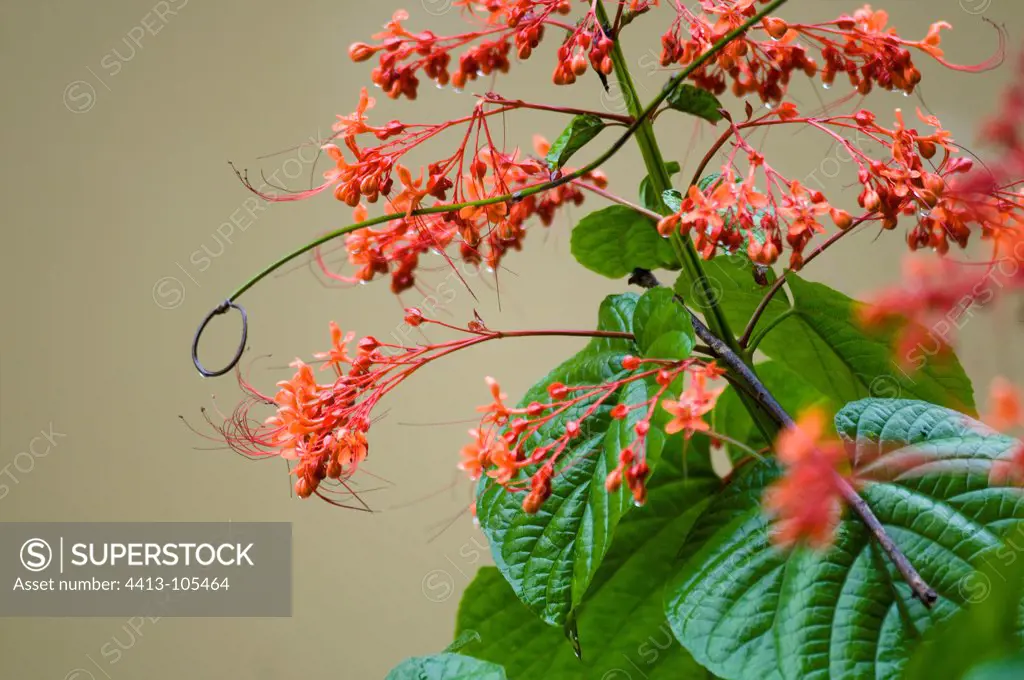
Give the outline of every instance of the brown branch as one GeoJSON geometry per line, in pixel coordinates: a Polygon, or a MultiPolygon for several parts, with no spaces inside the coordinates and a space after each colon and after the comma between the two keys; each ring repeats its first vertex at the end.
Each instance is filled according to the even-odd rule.
{"type": "MultiPolygon", "coordinates": [[[[869,505],[839,472],[835,472],[839,489],[844,499],[861,520],[910,586],[914,596],[929,608],[937,601],[937,593],[930,587],[889,535],[869,505]]],[[[765,412],[782,428],[793,427],[794,421],[747,364],[725,342],[720,339],[687,307],[682,299],[676,296],[679,301],[689,313],[697,336],[710,348],[712,354],[744,382],[745,391],[752,396],[765,412]]],[[[630,277],[629,282],[648,288],[660,285],[655,276],[647,270],[636,269],[630,277]]]]}

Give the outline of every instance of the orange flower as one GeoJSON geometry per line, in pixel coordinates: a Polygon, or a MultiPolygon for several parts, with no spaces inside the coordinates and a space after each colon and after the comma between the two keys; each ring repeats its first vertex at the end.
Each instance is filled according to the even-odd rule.
{"type": "Polygon", "coordinates": [[[662,401],[662,407],[674,417],[665,427],[665,431],[668,435],[683,431],[688,439],[695,432],[705,432],[710,430],[709,425],[701,418],[713,409],[720,394],[724,391],[724,386],[708,389],[707,384],[708,373],[701,371],[693,374],[690,385],[680,396],[679,401],[667,400],[662,401]]]}
{"type": "Polygon", "coordinates": [[[359,103],[355,112],[346,116],[338,115],[338,121],[331,127],[342,139],[351,140],[358,135],[374,130],[366,122],[366,111],[375,106],[375,99],[369,96],[367,88],[363,87],[360,93],[359,103]]]}
{"type": "MultiPolygon", "coordinates": [[[[508,213],[508,208],[507,204],[502,202],[479,206],[468,206],[461,209],[459,213],[460,217],[466,220],[475,220],[482,217],[489,223],[497,224],[503,220],[508,213]]],[[[478,189],[475,182],[467,182],[466,189],[470,201],[479,201],[487,198],[482,190],[478,189]]]]}
{"type": "Polygon", "coordinates": [[[493,441],[492,433],[476,429],[471,429],[468,434],[475,440],[461,448],[460,454],[462,458],[457,467],[466,472],[471,480],[478,480],[486,467],[490,465],[490,451],[493,441]]]}
{"type": "Polygon", "coordinates": [[[515,458],[503,438],[496,438],[489,448],[489,452],[490,462],[497,467],[487,472],[488,476],[495,480],[499,485],[506,485],[518,474],[519,467],[515,458]]]}
{"type": "Polygon", "coordinates": [[[327,352],[318,353],[314,354],[314,358],[326,360],[321,370],[331,367],[335,368],[340,372],[343,364],[351,364],[351,358],[347,352],[347,345],[354,339],[355,335],[352,331],[345,335],[335,321],[331,321],[329,325],[332,339],[332,348],[327,352]]]}
{"type": "Polygon", "coordinates": [[[841,442],[825,440],[826,414],[818,409],[812,409],[803,413],[795,424],[781,433],[776,442],[776,452],[785,469],[784,475],[765,492],[764,501],[765,509],[776,518],[773,541],[782,546],[789,547],[802,543],[821,549],[827,548],[832,542],[841,518],[843,503],[840,485],[845,477],[837,469],[848,460],[841,442]]]}
{"type": "Polygon", "coordinates": [[[493,400],[491,404],[477,407],[477,411],[485,414],[482,419],[482,423],[495,423],[500,425],[504,424],[508,421],[509,411],[508,407],[503,403],[507,395],[501,392],[500,385],[493,377],[487,376],[485,380],[490,389],[493,400]]]}

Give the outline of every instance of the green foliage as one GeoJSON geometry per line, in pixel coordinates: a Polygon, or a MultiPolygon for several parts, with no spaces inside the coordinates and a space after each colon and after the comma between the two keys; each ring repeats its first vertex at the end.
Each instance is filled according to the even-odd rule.
{"type": "MultiPolygon", "coordinates": [[[[798,373],[776,361],[767,361],[756,366],[755,370],[761,381],[788,413],[798,413],[812,406],[835,410],[833,404],[798,373]]],[[[760,433],[733,386],[729,386],[719,398],[712,415],[712,424],[714,430],[755,450],[759,450],[770,445],[760,433]]],[[[744,451],[726,443],[725,445],[734,461],[746,455],[744,451]]]]}
{"type": "MultiPolygon", "coordinates": [[[[904,370],[893,356],[894,336],[892,332],[875,332],[864,329],[857,319],[857,302],[822,284],[809,282],[791,273],[785,278],[792,295],[792,312],[781,292],[772,299],[758,325],[759,329],[771,329],[756,347],[768,356],[792,369],[823,395],[838,405],[869,396],[895,398],[917,398],[970,413],[974,412],[973,388],[956,356],[927,356],[922,350],[909,357],[910,366],[904,370]]],[[[754,280],[750,262],[744,256],[717,257],[705,266],[720,306],[731,326],[739,333],[746,325],[767,291],[754,280]]],[[[677,284],[677,291],[685,297],[693,295],[682,276],[677,284]]]]}
{"type": "Polygon", "coordinates": [[[763,491],[779,474],[772,463],[746,465],[697,520],[684,548],[684,563],[666,593],[666,610],[678,640],[704,665],[722,678],[815,678],[846,677],[896,678],[920,635],[955,612],[968,597],[962,586],[989,553],[999,548],[1010,531],[1019,531],[1024,520],[1024,498],[1019,489],[989,486],[993,465],[1014,450],[1015,440],[995,433],[954,411],[920,401],[867,399],[847,405],[836,417],[836,430],[848,443],[861,473],[882,481],[869,484],[861,492],[895,542],[940,596],[930,612],[910,596],[910,591],[857,518],[845,517],[834,547],[825,552],[797,551],[788,554],[770,545],[768,520],[761,509],[763,491]]]}
{"type": "Polygon", "coordinates": [[[581,114],[575,116],[559,136],[552,144],[546,157],[546,161],[552,170],[561,169],[571,156],[595,138],[606,126],[602,119],[592,114],[581,114]]]}
{"type": "Polygon", "coordinates": [[[684,83],[675,88],[669,96],[666,101],[670,108],[699,117],[712,123],[716,123],[724,118],[721,112],[722,106],[716,97],[710,92],[690,84],[684,83]]]}
{"type": "MultiPolygon", "coordinates": [[[[631,504],[626,489],[608,495],[604,487],[604,478],[619,463],[603,445],[611,420],[608,414],[612,405],[606,402],[584,422],[583,432],[562,455],[553,482],[553,494],[536,514],[526,514],[521,507],[522,498],[484,477],[477,498],[477,514],[489,542],[495,562],[520,599],[547,622],[562,625],[580,599],[608,547],[617,524],[631,504]]],[[[633,341],[593,339],[584,349],[558,367],[527,392],[520,405],[547,400],[547,386],[556,381],[570,386],[602,384],[626,376],[621,359],[638,351],[633,341]]],[[[637,295],[607,297],[600,310],[598,329],[630,332],[637,295]]],[[[590,403],[584,403],[547,422],[525,446],[527,453],[562,433],[566,422],[579,416],[590,403]]]]}
{"type": "MultiPolygon", "coordinates": [[[[550,624],[564,624],[581,600],[611,543],[612,537],[623,515],[632,508],[632,498],[625,487],[608,494],[603,480],[618,464],[619,452],[633,440],[632,428],[643,413],[634,410],[624,421],[613,422],[607,413],[615,403],[634,404],[648,401],[652,385],[640,380],[634,381],[585,420],[583,433],[559,458],[551,496],[536,515],[523,513],[520,497],[488,479],[482,481],[477,505],[478,517],[490,543],[495,562],[522,601],[550,624]]],[[[547,399],[547,387],[554,382],[572,385],[596,385],[627,376],[621,361],[627,354],[672,359],[687,358],[695,343],[691,321],[668,290],[653,290],[638,298],[634,295],[610,296],[601,307],[599,329],[635,332],[638,341],[596,339],[536,384],[523,398],[522,405],[547,399]]],[[[564,412],[544,425],[525,447],[527,453],[561,435],[566,421],[577,418],[589,402],[564,412]]],[[[654,469],[666,437],[657,429],[648,437],[646,459],[654,469]]]]}
{"type": "Polygon", "coordinates": [[[696,343],[696,339],[691,317],[684,307],[676,302],[674,294],[671,290],[664,288],[655,288],[644,293],[636,307],[633,322],[633,330],[641,355],[645,357],[681,360],[689,357],[696,343]]]}
{"type": "Polygon", "coordinates": [[[386,676],[386,680],[506,680],[505,671],[498,665],[477,659],[453,653],[442,653],[433,656],[415,657],[408,659],[395,668],[386,676]]]}
{"type": "Polygon", "coordinates": [[[955,680],[965,677],[994,679],[1016,667],[1019,674],[1005,677],[1024,678],[1024,658],[1010,658],[1021,649],[1022,633],[1022,600],[1024,590],[1024,524],[1006,538],[1006,543],[985,556],[981,570],[967,577],[962,585],[969,604],[944,624],[935,628],[918,648],[908,663],[902,680],[928,680],[939,677],[955,680]]]}
{"type": "Polygon", "coordinates": [[[653,269],[678,267],[671,243],[661,237],[650,219],[624,206],[611,206],[586,215],[573,229],[571,239],[571,251],[576,260],[586,268],[608,278],[621,279],[637,268],[653,269]]]}
{"type": "Polygon", "coordinates": [[[685,475],[679,457],[680,448],[673,447],[673,457],[664,459],[651,481],[648,503],[621,520],[613,543],[575,618],[582,659],[576,659],[572,645],[560,628],[546,626],[519,602],[497,569],[483,568],[465,593],[459,608],[457,631],[471,640],[463,648],[464,653],[502,665],[511,679],[588,680],[595,678],[644,677],[653,680],[712,678],[673,639],[664,617],[662,605],[662,584],[673,573],[673,558],[693,521],[718,483],[707,465],[706,445],[690,442],[691,462],[685,475]]]}

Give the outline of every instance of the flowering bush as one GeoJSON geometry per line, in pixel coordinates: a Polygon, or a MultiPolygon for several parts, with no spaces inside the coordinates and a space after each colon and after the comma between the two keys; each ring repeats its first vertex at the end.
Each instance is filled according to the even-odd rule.
{"type": "Polygon", "coordinates": [[[350,482],[366,461],[377,404],[422,367],[484,342],[546,336],[578,337],[587,343],[515,402],[488,376],[489,396],[455,464],[478,486],[473,510],[489,541],[496,567],[482,570],[464,596],[453,647],[436,656],[411,659],[391,673],[394,678],[634,677],[619,667],[625,657],[643,677],[962,677],[975,662],[1007,657],[1020,650],[1024,625],[1023,573],[991,568],[992,562],[1014,563],[1024,525],[1024,443],[1002,432],[1024,424],[1024,414],[1012,384],[997,382],[987,425],[978,420],[973,387],[935,321],[997,299],[989,280],[998,268],[1001,293],[1024,282],[1024,149],[1018,128],[1024,93],[1018,84],[982,133],[998,155],[982,170],[932,114],[842,108],[875,88],[914,93],[923,59],[961,70],[984,70],[1003,59],[1002,31],[993,60],[969,68],[947,62],[940,45],[947,22],[936,22],[922,39],[907,39],[888,26],[886,12],[866,6],[822,24],[805,24],[776,16],[785,0],[702,0],[691,7],[652,0],[455,0],[474,30],[448,37],[414,29],[402,10],[372,40],[351,45],[351,59],[375,62],[370,79],[387,97],[416,99],[421,78],[460,89],[540,53],[543,40],[559,42],[552,81],[562,86],[621,86],[628,111],[611,113],[480,94],[466,115],[432,125],[374,120],[374,100],[363,88],[355,112],[340,117],[324,150],[333,163],[322,184],[304,193],[259,194],[269,201],[292,201],[329,191],[354,210],[354,222],[287,255],[245,285],[208,317],[237,307],[238,296],[284,263],[310,252],[328,277],[352,283],[387,275],[396,294],[413,287],[425,252],[494,269],[521,244],[532,222],[550,225],[559,209],[593,194],[612,204],[583,217],[572,230],[572,254],[584,267],[638,289],[606,298],[593,329],[495,330],[478,317],[458,325],[406,308],[406,324],[435,327],[451,340],[411,346],[344,332],[332,321],[330,347],[267,393],[243,380],[249,398],[216,428],[232,447],[251,456],[279,456],[292,462],[295,493],[367,510],[350,482]],[[863,304],[797,274],[848,234],[865,228],[902,232],[911,251],[905,283],[863,304]],[[856,168],[857,204],[846,209],[777,169],[751,137],[772,126],[812,131],[846,150],[856,168]],[[721,131],[682,189],[674,188],[655,133],[655,120],[670,109],[721,131]],[[641,104],[622,53],[633,21],[665,21],[660,58],[668,80],[657,98],[641,104]],[[495,144],[494,120],[523,108],[567,117],[563,133],[552,143],[537,137],[532,155],[495,144]],[[648,169],[637,201],[612,190],[600,166],[635,141],[648,169]],[[802,111],[786,94],[792,77],[849,89],[849,96],[819,112],[802,111]],[[459,142],[417,172],[406,155],[451,132],[459,142]],[[621,134],[589,162],[572,168],[568,162],[608,127],[621,134]],[[946,253],[982,240],[992,258],[966,267],[946,253]],[[319,248],[343,238],[349,268],[331,269],[319,248]],[[977,584],[1001,580],[999,597],[978,597],[977,584]],[[880,397],[878,380],[894,383],[901,399],[880,397]],[[272,408],[265,421],[251,414],[262,404],[272,408]]]}

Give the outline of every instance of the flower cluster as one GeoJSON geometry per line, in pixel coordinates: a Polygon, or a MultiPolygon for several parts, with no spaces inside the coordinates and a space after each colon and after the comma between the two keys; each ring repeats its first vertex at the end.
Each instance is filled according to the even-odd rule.
{"type": "Polygon", "coordinates": [[[673,417],[664,428],[667,434],[683,433],[688,438],[696,432],[710,433],[710,427],[702,418],[713,409],[723,387],[709,387],[708,380],[720,378],[723,372],[714,364],[691,360],[675,362],[626,356],[622,360],[623,377],[598,385],[567,385],[557,382],[548,386],[546,401],[534,401],[523,407],[508,407],[497,381],[487,378],[493,402],[479,409],[484,413],[479,427],[469,431],[473,441],[462,449],[459,467],[475,480],[485,473],[508,490],[526,492],[522,508],[534,514],[551,494],[553,477],[575,461],[566,458],[572,444],[584,436],[588,420],[604,414],[613,419],[629,423],[634,435],[632,442],[620,451],[617,466],[609,472],[605,480],[606,491],[613,494],[625,483],[636,504],[646,501],[646,483],[650,470],[646,457],[648,433],[658,404],[673,417]],[[606,405],[628,384],[640,380],[652,381],[658,386],[647,400],[629,404],[620,403],[610,408],[606,405]],[[672,385],[685,375],[690,378],[678,399],[666,398],[672,385]],[[538,444],[538,434],[544,429],[543,444],[538,444]]]}
{"type": "MultiPolygon", "coordinates": [[[[888,13],[865,6],[850,15],[843,15],[832,21],[819,24],[788,23],[777,17],[765,18],[761,26],[767,38],[759,41],[751,34],[735,39],[709,63],[696,70],[690,78],[699,86],[720,95],[728,88],[739,97],[755,93],[765,102],[776,103],[781,101],[793,73],[802,72],[809,77],[819,76],[827,88],[838,76],[844,73],[858,93],[867,94],[874,86],[911,93],[922,76],[914,63],[912,50],[923,52],[948,67],[975,71],[989,68],[1002,59],[1002,44],[994,58],[978,66],[964,67],[947,63],[940,47],[942,31],[951,27],[947,22],[933,23],[924,39],[914,41],[902,38],[888,25],[888,13]]],[[[661,65],[689,65],[714,44],[756,13],[756,0],[701,0],[702,13],[697,13],[680,3],[676,4],[677,17],[662,37],[661,65]]]]}
{"type": "MultiPolygon", "coordinates": [[[[404,319],[412,328],[430,324],[460,333],[459,339],[415,346],[388,344],[368,335],[358,340],[331,322],[331,349],[313,356],[334,379],[319,383],[312,366],[296,358],[294,376],[278,383],[275,396],[265,395],[243,379],[240,383],[251,397],[217,428],[221,437],[234,449],[250,457],[280,457],[294,463],[295,491],[302,499],[315,495],[341,506],[338,497],[360,499],[348,482],[368,457],[367,435],[373,421],[372,413],[380,400],[426,364],[479,344],[504,338],[561,335],[580,337],[631,338],[630,333],[597,331],[492,331],[478,317],[463,328],[425,317],[419,309],[408,308],[404,319]],[[256,403],[274,406],[276,412],[261,423],[253,420],[249,413],[256,403]]],[[[534,402],[523,408],[508,407],[497,382],[488,378],[493,402],[480,409],[483,414],[479,429],[471,431],[474,442],[463,449],[459,467],[475,479],[485,473],[510,489],[520,490],[519,470],[535,467],[524,507],[534,512],[550,494],[557,462],[572,440],[583,435],[588,419],[598,415],[629,420],[636,436],[630,446],[622,450],[618,467],[609,474],[606,485],[612,491],[625,482],[637,502],[645,500],[648,468],[645,458],[647,434],[659,401],[672,417],[665,432],[709,432],[702,416],[711,411],[722,389],[709,386],[707,381],[722,376],[718,367],[695,360],[675,361],[626,357],[622,359],[622,376],[599,385],[582,386],[550,385],[546,403],[534,402]],[[606,405],[627,383],[646,379],[658,386],[646,402],[610,407],[606,405]],[[541,446],[528,447],[528,442],[540,428],[554,422],[563,429],[557,438],[541,446]],[[684,374],[691,379],[678,400],[663,398],[684,374]]]]}
{"type": "Polygon", "coordinates": [[[356,111],[340,118],[334,126],[335,137],[341,144],[329,143],[322,147],[336,166],[324,173],[325,183],[313,189],[295,194],[260,195],[269,201],[289,201],[305,198],[332,188],[336,198],[355,208],[354,219],[360,223],[370,216],[363,202],[375,203],[383,198],[390,212],[405,215],[378,228],[365,228],[352,232],[345,241],[348,262],[355,270],[351,276],[335,272],[328,265],[322,251],[317,251],[317,261],[329,278],[345,282],[367,282],[379,274],[392,274],[392,290],[397,293],[413,286],[420,255],[431,251],[445,253],[454,244],[463,260],[497,269],[505,252],[520,249],[528,220],[535,216],[546,226],[551,224],[557,210],[564,205],[580,205],[583,200],[582,187],[604,188],[608,181],[601,171],[591,171],[574,181],[538,193],[516,194],[526,189],[551,181],[551,169],[542,158],[547,152],[548,143],[538,136],[534,141],[538,157],[522,157],[516,149],[508,153],[495,146],[488,121],[491,117],[528,104],[484,96],[468,116],[434,125],[408,124],[395,120],[379,126],[369,124],[367,113],[376,103],[363,88],[356,111]],[[406,154],[447,131],[461,131],[461,142],[451,154],[432,163],[417,176],[401,162],[406,154]],[[443,207],[505,196],[513,196],[510,200],[443,211],[443,207]],[[423,208],[442,208],[428,215],[413,214],[423,208]],[[362,146],[365,136],[374,140],[372,145],[362,146]]]}
{"type": "MultiPolygon", "coordinates": [[[[564,0],[455,0],[469,20],[480,25],[478,30],[450,36],[439,36],[431,31],[411,32],[402,25],[410,16],[403,10],[397,11],[381,32],[373,36],[376,44],[356,43],[350,46],[349,55],[355,61],[365,61],[379,54],[379,60],[371,75],[372,81],[390,97],[416,99],[420,73],[441,87],[450,84],[459,91],[480,76],[507,72],[510,67],[510,52],[522,60],[528,59],[543,39],[547,27],[569,33],[558,50],[558,63],[552,79],[557,84],[571,84],[590,67],[603,75],[611,72],[611,39],[596,19],[592,6],[576,24],[565,23],[561,18],[571,12],[571,1],[564,0]],[[453,52],[463,50],[453,67],[453,52]]],[[[648,3],[640,2],[636,10],[645,9],[648,3]]]]}
{"type": "Polygon", "coordinates": [[[721,140],[723,145],[731,134],[733,147],[717,180],[704,187],[692,186],[675,213],[661,220],[658,229],[665,236],[676,230],[691,234],[703,257],[712,257],[719,248],[731,253],[743,247],[753,261],[768,266],[776,261],[787,243],[790,251],[789,266],[796,271],[805,263],[804,251],[815,235],[827,232],[822,223],[825,214],[840,231],[870,220],[887,230],[895,229],[902,216],[915,221],[906,238],[912,250],[928,247],[945,254],[952,242],[965,248],[973,230],[986,239],[1018,230],[1024,215],[1006,187],[994,187],[984,192],[966,178],[974,163],[960,154],[950,135],[935,117],[917,113],[926,130],[908,127],[901,110],[896,109],[894,127],[881,126],[873,113],[863,109],[851,115],[820,117],[801,116],[793,104],[787,102],[773,111],[745,122],[732,124],[721,140]],[[810,126],[844,147],[855,166],[861,189],[857,200],[864,213],[855,219],[851,214],[830,204],[824,195],[778,173],[746,139],[745,132],[779,124],[810,126]],[[882,153],[870,154],[849,138],[855,135],[856,139],[882,149],[882,153]],[[744,154],[748,169],[744,178],[737,177],[736,165],[744,154]]]}
{"type": "Polygon", "coordinates": [[[777,518],[772,538],[777,544],[786,547],[804,543],[816,548],[825,548],[832,544],[841,517],[844,505],[842,486],[852,481],[847,452],[841,442],[826,438],[826,414],[818,409],[811,409],[801,414],[797,422],[782,432],[777,439],[775,447],[778,459],[785,469],[784,475],[765,492],[764,503],[767,512],[777,518]]]}

